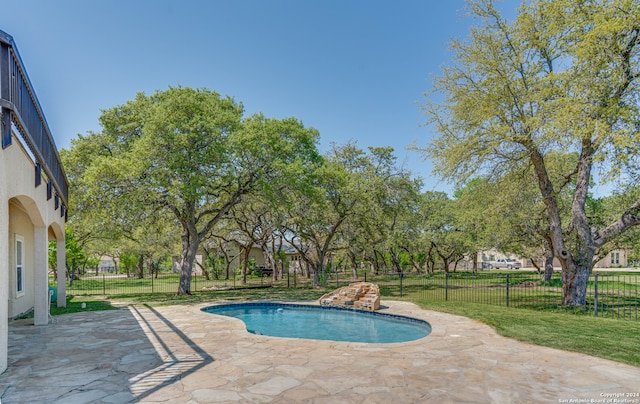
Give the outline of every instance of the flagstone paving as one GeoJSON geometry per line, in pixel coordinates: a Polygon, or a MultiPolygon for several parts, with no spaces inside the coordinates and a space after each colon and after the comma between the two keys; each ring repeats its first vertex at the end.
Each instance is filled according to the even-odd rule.
{"type": "MultiPolygon", "coordinates": [[[[490,327],[470,319],[421,309],[411,303],[383,301],[384,311],[425,319],[431,323],[434,332],[422,339],[406,343],[374,344],[275,338],[247,333],[241,320],[205,313],[200,310],[204,305],[159,307],[131,306],[114,311],[76,313],[55,317],[55,323],[45,326],[33,326],[32,320],[13,321],[9,327],[9,368],[0,377],[0,399],[2,404],[19,403],[280,403],[521,403],[606,402],[617,394],[640,394],[640,368],[579,354],[531,345],[499,336],[490,327]]],[[[640,397],[617,396],[629,403],[640,403],[640,397]]]]}

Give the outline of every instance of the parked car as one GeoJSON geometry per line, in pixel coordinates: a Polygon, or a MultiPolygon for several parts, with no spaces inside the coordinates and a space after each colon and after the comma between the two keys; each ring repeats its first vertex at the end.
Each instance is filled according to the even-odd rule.
{"type": "Polygon", "coordinates": [[[257,268],[261,277],[270,276],[274,275],[273,274],[273,270],[272,268],[268,268],[264,266],[258,266],[257,268]]]}
{"type": "Polygon", "coordinates": [[[488,262],[488,268],[491,269],[520,269],[522,265],[519,261],[517,261],[510,259],[499,259],[497,260],[488,262]]]}

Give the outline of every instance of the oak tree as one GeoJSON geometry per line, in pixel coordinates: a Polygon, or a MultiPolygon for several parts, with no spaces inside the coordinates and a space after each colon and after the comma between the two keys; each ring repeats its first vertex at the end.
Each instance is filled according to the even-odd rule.
{"type": "Polygon", "coordinates": [[[296,119],[270,119],[258,114],[243,119],[243,106],[229,97],[224,97],[210,90],[177,87],[147,95],[141,92],[132,100],[104,111],[100,117],[102,145],[108,152],[95,157],[87,171],[87,176],[93,179],[93,189],[99,189],[112,202],[110,211],[125,210],[124,219],[167,214],[180,227],[181,254],[179,294],[190,294],[192,269],[201,242],[244,196],[251,192],[268,192],[270,179],[283,175],[287,167],[302,165],[316,158],[317,131],[306,127],[296,119]]]}

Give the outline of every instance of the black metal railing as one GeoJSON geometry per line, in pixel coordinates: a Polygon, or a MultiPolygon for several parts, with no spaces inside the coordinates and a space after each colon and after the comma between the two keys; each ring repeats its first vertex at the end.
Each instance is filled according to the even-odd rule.
{"type": "Polygon", "coordinates": [[[63,201],[64,206],[68,206],[68,184],[55,143],[38,100],[29,79],[12,37],[0,30],[0,102],[2,109],[2,146],[7,147],[11,142],[11,126],[14,125],[31,152],[40,164],[63,201]]]}

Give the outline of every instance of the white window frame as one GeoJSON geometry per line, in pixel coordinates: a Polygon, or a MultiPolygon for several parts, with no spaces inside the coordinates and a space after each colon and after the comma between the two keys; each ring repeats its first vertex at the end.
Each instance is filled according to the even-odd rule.
{"type": "Polygon", "coordinates": [[[15,237],[14,247],[15,257],[15,265],[14,267],[15,281],[14,285],[15,289],[16,297],[22,297],[25,293],[25,248],[24,237],[16,234],[15,237]]]}

